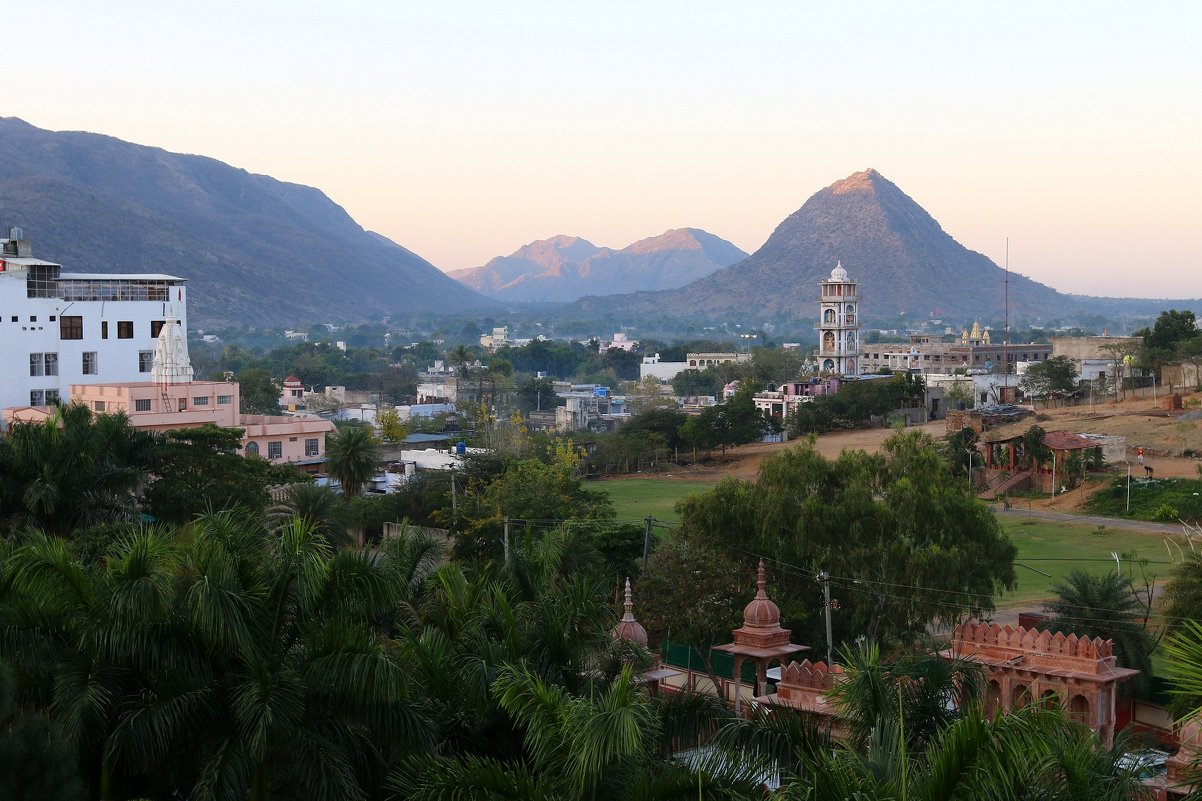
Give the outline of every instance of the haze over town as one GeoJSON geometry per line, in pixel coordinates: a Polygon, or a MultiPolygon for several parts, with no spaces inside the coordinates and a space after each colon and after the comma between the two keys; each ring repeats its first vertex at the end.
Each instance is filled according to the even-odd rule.
{"type": "Polygon", "coordinates": [[[1008,236],[1011,268],[1066,292],[1133,297],[1202,297],[1202,247],[1195,233],[1201,216],[1202,62],[1195,47],[1202,14],[1197,4],[1165,3],[1139,8],[1113,3],[1012,4],[991,8],[885,3],[832,7],[777,3],[740,7],[717,3],[615,4],[581,10],[550,3],[421,5],[216,2],[185,11],[173,5],[72,2],[22,8],[19,34],[5,41],[10,64],[17,65],[4,112],[45,128],[94,131],[175,151],[208,155],[254,172],[319,187],[361,223],[398,241],[445,270],[476,266],[538,238],[569,233],[615,249],[670,228],[695,225],[752,251],[815,190],[857,170],[873,166],[904,188],[962,243],[1003,263],[1008,236]]]}

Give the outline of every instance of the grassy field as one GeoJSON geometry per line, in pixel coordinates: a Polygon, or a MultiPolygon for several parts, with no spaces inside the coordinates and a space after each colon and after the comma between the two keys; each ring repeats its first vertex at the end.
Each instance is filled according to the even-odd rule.
{"type": "Polygon", "coordinates": [[[649,514],[659,520],[672,524],[679,522],[679,517],[674,510],[675,502],[688,495],[704,491],[714,486],[714,482],[703,480],[672,480],[634,478],[600,481],[589,485],[590,489],[608,492],[613,502],[619,520],[643,519],[649,514]]]}
{"type": "MultiPolygon", "coordinates": [[[[1172,571],[1164,536],[1092,526],[1065,524],[1023,519],[1020,513],[1002,518],[1002,526],[1018,549],[1016,575],[1019,584],[1014,591],[995,599],[999,607],[1016,606],[1029,606],[1038,601],[1051,597],[1051,587],[1074,569],[1082,569],[1094,574],[1104,574],[1116,569],[1111,553],[1130,554],[1136,559],[1148,559],[1147,575],[1166,580],[1172,571]],[[1046,577],[1035,571],[1051,574],[1046,577]]],[[[1123,575],[1133,571],[1138,585],[1139,567],[1124,557],[1123,575]]],[[[1173,537],[1175,543],[1184,544],[1181,537],[1173,537]]],[[[1177,557],[1177,548],[1172,546],[1173,556],[1177,557]]]]}
{"type": "MultiPolygon", "coordinates": [[[[1051,587],[1076,567],[1098,574],[1104,574],[1115,568],[1111,553],[1132,554],[1135,559],[1148,559],[1147,574],[1166,580],[1172,571],[1164,536],[1092,526],[1054,523],[1026,519],[1018,512],[1000,518],[1003,529],[1018,548],[1017,588],[997,599],[998,607],[1030,607],[1051,596],[1051,587]]],[[[679,499],[712,487],[714,482],[701,480],[638,479],[602,480],[589,488],[608,492],[614,503],[618,519],[627,520],[640,519],[650,515],[669,524],[679,522],[673,507],[679,499]]],[[[1124,558],[1123,565],[1124,575],[1139,568],[1124,558]]],[[[1178,544],[1185,546],[1180,537],[1176,537],[1178,544]]]]}

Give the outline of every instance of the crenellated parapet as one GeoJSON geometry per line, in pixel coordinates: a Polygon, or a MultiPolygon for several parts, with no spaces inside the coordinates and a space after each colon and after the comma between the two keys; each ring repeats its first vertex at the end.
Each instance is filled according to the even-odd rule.
{"type": "Polygon", "coordinates": [[[1046,663],[1072,667],[1074,671],[1101,673],[1110,672],[1115,664],[1112,641],[1099,638],[1023,627],[1002,626],[970,620],[955,627],[951,651],[964,657],[981,657],[991,660],[1025,659],[1035,664],[1046,663]]]}
{"type": "Polygon", "coordinates": [[[778,688],[790,688],[803,689],[824,692],[833,688],[836,682],[842,678],[844,674],[842,667],[838,664],[827,666],[823,661],[813,662],[807,659],[800,662],[792,662],[782,669],[782,673],[778,688]]]}

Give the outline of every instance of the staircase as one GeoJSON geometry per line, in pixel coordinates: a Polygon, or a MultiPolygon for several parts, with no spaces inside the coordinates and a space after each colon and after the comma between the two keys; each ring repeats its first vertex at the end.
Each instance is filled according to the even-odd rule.
{"type": "Polygon", "coordinates": [[[1025,470],[1014,474],[1007,478],[1000,478],[990,482],[978,495],[979,499],[990,501],[995,500],[998,495],[1007,495],[1010,491],[1021,488],[1031,480],[1031,470],[1025,470]]]}

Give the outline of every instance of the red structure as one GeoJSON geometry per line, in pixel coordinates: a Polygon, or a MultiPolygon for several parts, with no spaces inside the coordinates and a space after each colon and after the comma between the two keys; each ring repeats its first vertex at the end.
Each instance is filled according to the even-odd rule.
{"type": "Polygon", "coordinates": [[[1136,675],[1139,671],[1116,666],[1112,641],[1034,629],[983,624],[974,620],[956,626],[951,647],[940,654],[946,658],[963,657],[986,665],[988,679],[987,712],[1005,711],[1034,702],[1060,704],[1070,714],[1096,730],[1107,747],[1112,744],[1115,728],[1115,694],[1117,683],[1136,675]]]}
{"type": "Polygon", "coordinates": [[[734,642],[718,646],[714,650],[728,652],[734,657],[735,705],[736,713],[740,711],[742,698],[738,684],[742,663],[750,658],[756,666],[756,681],[752,689],[752,697],[759,696],[766,685],[766,672],[772,663],[784,664],[784,658],[803,651],[809,651],[809,647],[790,643],[791,631],[780,627],[780,609],[767,597],[764,560],[760,558],[757,574],[757,592],[754,598],[744,609],[744,626],[732,631],[734,642]]]}
{"type": "Polygon", "coordinates": [[[815,716],[823,727],[837,740],[845,739],[848,732],[829,696],[834,687],[846,677],[842,668],[838,663],[828,666],[823,662],[811,663],[808,659],[799,663],[794,661],[782,668],[780,680],[775,693],[755,698],[757,702],[775,706],[782,706],[800,710],[815,716]]]}

